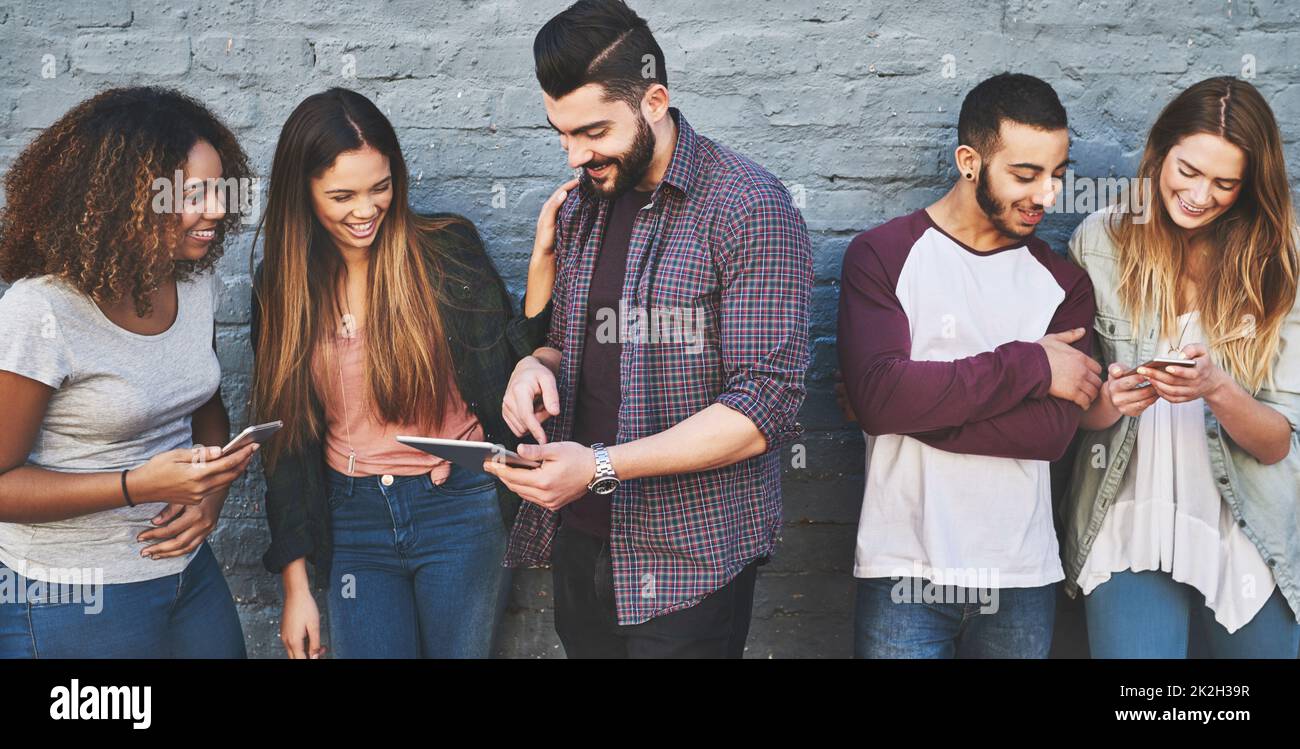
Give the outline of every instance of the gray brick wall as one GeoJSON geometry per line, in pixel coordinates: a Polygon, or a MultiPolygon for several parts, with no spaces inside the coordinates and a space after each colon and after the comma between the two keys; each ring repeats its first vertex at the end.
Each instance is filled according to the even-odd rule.
{"type": "MultiPolygon", "coordinates": [[[[1052,0],[873,2],[845,0],[639,0],[632,4],[648,19],[666,53],[674,101],[702,132],[755,158],[792,186],[814,236],[816,275],[813,320],[814,359],[803,416],[806,465],[787,462],[785,523],[779,553],[759,577],[749,657],[837,657],[851,654],[853,539],[862,484],[862,438],[840,417],[831,391],[841,253],[854,233],[936,199],[955,176],[949,164],[960,97],[978,80],[1005,69],[1037,74],[1055,85],[1071,116],[1078,173],[1091,176],[1130,174],[1150,120],[1174,92],[1209,75],[1250,73],[1282,121],[1290,163],[1300,163],[1296,138],[1300,101],[1300,4],[1286,0],[1171,0],[1163,2],[1052,0]]],[[[417,208],[459,211],[476,220],[499,267],[516,293],[521,292],[536,210],[548,190],[566,176],[562,151],[547,124],[531,68],[531,37],[566,0],[395,0],[352,4],[335,0],[229,0],[195,5],[167,0],[0,0],[0,173],[36,132],[76,102],[108,86],[149,83],[174,86],[200,98],[233,127],[264,176],[281,123],[303,95],[341,84],[374,97],[397,126],[410,164],[417,208]]],[[[214,542],[241,610],[251,655],[278,658],[279,584],[258,562],[267,539],[258,475],[235,486],[214,542]]],[[[244,426],[249,369],[247,235],[234,240],[220,266],[225,285],[218,332],[224,394],[237,427],[244,426]]],[[[511,657],[558,657],[547,574],[529,570],[518,575],[498,652],[511,657]]],[[[1080,216],[1054,215],[1042,233],[1059,248],[1080,216]]],[[[1077,631],[1068,616],[1062,624],[1061,654],[1077,653],[1077,631]]]]}

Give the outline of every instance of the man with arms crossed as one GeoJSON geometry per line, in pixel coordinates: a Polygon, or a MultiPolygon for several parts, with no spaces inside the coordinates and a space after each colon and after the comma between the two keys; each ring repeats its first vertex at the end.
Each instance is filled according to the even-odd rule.
{"type": "Polygon", "coordinates": [[[847,399],[868,437],[866,481],[853,573],[858,579],[854,652],[870,658],[1047,657],[1054,622],[1055,584],[1063,578],[1052,514],[1049,463],[1065,453],[1084,410],[1100,390],[1099,367],[1090,356],[1094,303],[1089,276],[1032,235],[1058,193],[1070,150],[1066,114],[1051,86],[1031,76],[1003,74],[980,83],[963,101],[958,127],[957,182],[937,203],[858,235],[845,253],[837,340],[847,399]]]}

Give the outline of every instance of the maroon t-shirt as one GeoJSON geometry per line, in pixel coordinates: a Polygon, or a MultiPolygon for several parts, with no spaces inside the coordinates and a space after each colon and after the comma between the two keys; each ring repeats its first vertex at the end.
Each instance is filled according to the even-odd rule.
{"type": "MultiPolygon", "coordinates": [[[[614,200],[608,211],[607,223],[593,271],[588,299],[585,334],[582,359],[576,394],[572,440],[585,446],[598,442],[608,445],[614,444],[617,434],[621,390],[620,371],[622,318],[619,312],[632,228],[639,210],[650,202],[652,193],[630,190],[614,200]]],[[[610,534],[610,496],[587,491],[584,496],[561,509],[564,524],[590,535],[608,539],[610,534]]]]}

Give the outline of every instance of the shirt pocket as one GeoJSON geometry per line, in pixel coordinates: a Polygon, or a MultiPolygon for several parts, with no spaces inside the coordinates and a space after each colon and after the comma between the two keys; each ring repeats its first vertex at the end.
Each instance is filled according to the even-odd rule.
{"type": "Polygon", "coordinates": [[[1131,366],[1137,364],[1133,360],[1136,350],[1132,324],[1127,318],[1120,317],[1097,312],[1094,322],[1094,329],[1097,334],[1098,352],[1104,366],[1118,361],[1131,366]]]}
{"type": "Polygon", "coordinates": [[[720,282],[706,248],[696,245],[663,248],[661,256],[651,259],[653,266],[649,280],[649,306],[644,308],[638,307],[640,340],[654,344],[664,351],[699,353],[702,347],[716,347],[722,300],[720,282]]]}

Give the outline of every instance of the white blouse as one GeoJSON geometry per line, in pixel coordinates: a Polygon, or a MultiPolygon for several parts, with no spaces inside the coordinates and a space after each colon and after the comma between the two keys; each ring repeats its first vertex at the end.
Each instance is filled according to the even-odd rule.
{"type": "MultiPolygon", "coordinates": [[[[1118,492],[1076,582],[1086,595],[1116,572],[1161,570],[1199,590],[1220,624],[1230,633],[1248,623],[1263,606],[1276,586],[1271,571],[1256,548],[1235,521],[1228,503],[1222,499],[1213,480],[1206,433],[1203,398],[1176,405],[1160,398],[1140,415],[1133,455],[1118,492]]],[[[1183,344],[1205,340],[1196,311],[1179,316],[1177,324],[1183,344]]],[[[1168,351],[1171,344],[1162,336],[1158,351],[1168,351]]]]}

